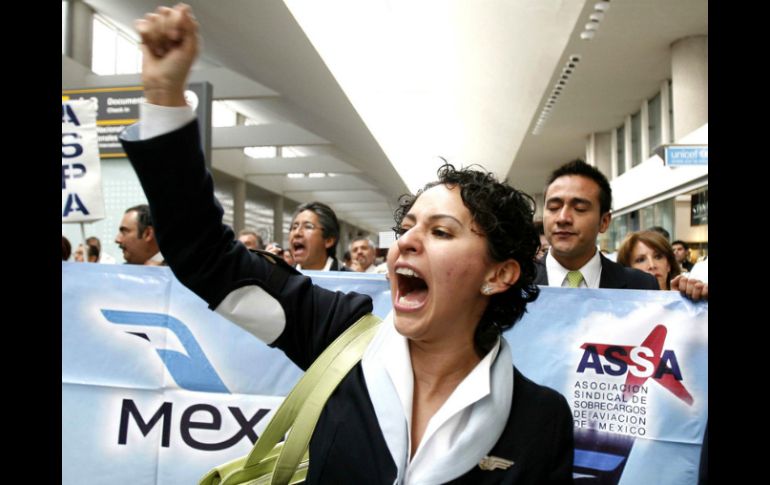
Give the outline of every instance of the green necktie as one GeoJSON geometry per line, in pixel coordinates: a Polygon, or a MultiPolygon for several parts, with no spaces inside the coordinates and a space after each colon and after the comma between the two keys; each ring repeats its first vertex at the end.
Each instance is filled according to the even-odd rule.
{"type": "Polygon", "coordinates": [[[583,274],[579,271],[569,271],[566,276],[568,283],[568,287],[573,288],[577,288],[580,286],[580,282],[583,281],[583,274]]]}

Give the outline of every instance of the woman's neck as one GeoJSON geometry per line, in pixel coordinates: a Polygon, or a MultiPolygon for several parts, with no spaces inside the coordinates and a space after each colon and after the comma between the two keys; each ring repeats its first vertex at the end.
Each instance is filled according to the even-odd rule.
{"type": "Polygon", "coordinates": [[[413,457],[421,442],[429,421],[442,406],[457,387],[471,372],[481,360],[476,352],[472,342],[466,342],[461,345],[451,346],[444,345],[440,346],[426,344],[409,340],[409,345],[414,381],[412,405],[411,445],[410,456],[413,457]]]}
{"type": "Polygon", "coordinates": [[[452,390],[471,372],[481,359],[476,352],[472,342],[453,346],[442,346],[419,343],[410,340],[409,344],[411,360],[415,381],[419,380],[421,384],[430,389],[437,389],[448,386],[453,382],[452,390]]]}

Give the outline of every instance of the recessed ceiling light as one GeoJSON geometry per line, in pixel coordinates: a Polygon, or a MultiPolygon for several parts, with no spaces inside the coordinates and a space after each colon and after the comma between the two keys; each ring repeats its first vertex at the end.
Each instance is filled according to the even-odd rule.
{"type": "Polygon", "coordinates": [[[590,40],[594,37],[595,33],[594,31],[583,31],[580,36],[581,39],[584,40],[590,40]]]}
{"type": "Polygon", "coordinates": [[[594,6],[595,11],[605,12],[609,9],[610,5],[610,1],[599,1],[601,2],[597,2],[594,6]]]}
{"type": "Polygon", "coordinates": [[[589,31],[594,31],[598,29],[598,23],[594,22],[590,22],[586,24],[585,25],[585,29],[589,31]]]}
{"type": "Polygon", "coordinates": [[[604,18],[604,13],[600,11],[598,11],[591,14],[590,14],[589,18],[591,21],[598,22],[602,21],[604,18]]]}

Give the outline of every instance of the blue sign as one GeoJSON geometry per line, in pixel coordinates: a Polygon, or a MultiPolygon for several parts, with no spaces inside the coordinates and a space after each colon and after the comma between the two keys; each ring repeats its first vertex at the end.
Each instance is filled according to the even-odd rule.
{"type": "Polygon", "coordinates": [[[667,146],[665,149],[665,163],[669,166],[681,166],[708,165],[708,146],[701,145],[699,146],[685,146],[667,146]]]}

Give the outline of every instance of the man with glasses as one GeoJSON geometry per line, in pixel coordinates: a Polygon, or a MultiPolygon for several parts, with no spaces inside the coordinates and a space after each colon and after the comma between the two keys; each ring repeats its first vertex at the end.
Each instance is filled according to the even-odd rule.
{"type": "Polygon", "coordinates": [[[295,210],[290,228],[289,239],[289,247],[298,270],[341,271],[350,271],[335,258],[336,245],[339,239],[339,224],[335,213],[328,205],[318,202],[309,202],[301,205],[295,210]]]}

